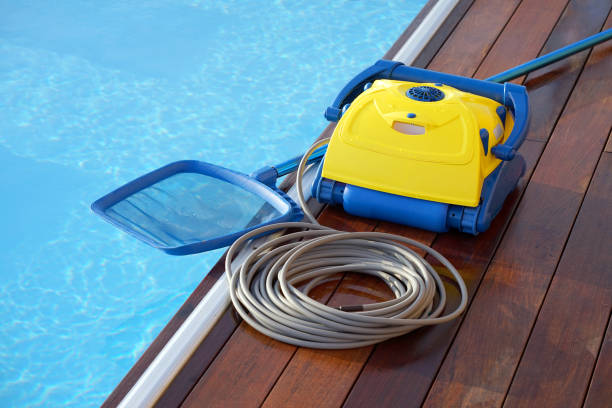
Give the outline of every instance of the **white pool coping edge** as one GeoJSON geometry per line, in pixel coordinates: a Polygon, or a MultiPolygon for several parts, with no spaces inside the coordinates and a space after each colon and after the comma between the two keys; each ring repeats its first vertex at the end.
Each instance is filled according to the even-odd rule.
{"type": "Polygon", "coordinates": [[[460,0],[439,0],[432,8],[415,30],[405,42],[393,58],[393,60],[409,65],[414,61],[433,37],[439,28],[450,14],[460,0]]]}
{"type": "MultiPolygon", "coordinates": [[[[119,404],[119,408],[150,407],[154,405],[199,345],[212,329],[230,303],[227,278],[221,276],[162,349],[119,404]]],[[[394,56],[393,60],[409,65],[416,59],[460,0],[439,0],[394,56]]],[[[232,266],[238,266],[249,253],[248,247],[232,261],[232,266]]],[[[305,175],[304,180],[306,186],[313,176],[311,171],[305,175]]],[[[295,190],[293,186],[288,194],[295,199],[295,190]]]]}

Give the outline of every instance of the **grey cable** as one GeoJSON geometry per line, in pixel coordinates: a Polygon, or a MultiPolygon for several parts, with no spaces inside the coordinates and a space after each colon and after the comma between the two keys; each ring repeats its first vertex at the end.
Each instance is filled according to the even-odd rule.
{"type": "Polygon", "coordinates": [[[324,349],[339,349],[366,346],[408,333],[420,327],[445,323],[459,316],[465,309],[468,296],[465,284],[459,273],[447,259],[433,249],[414,240],[393,234],[377,232],[343,232],[320,225],[308,209],[303,197],[302,178],[307,160],[314,150],[327,143],[329,138],[316,143],[306,152],[297,170],[297,184],[298,200],[309,222],[292,222],[269,225],[258,228],[242,236],[230,247],[225,260],[226,275],[229,281],[230,295],[233,305],[244,320],[258,331],[274,339],[299,346],[324,349]],[[369,274],[383,280],[393,292],[395,299],[371,304],[345,306],[334,308],[318,302],[307,296],[311,290],[342,272],[369,274]],[[412,249],[402,244],[406,244],[425,251],[447,268],[460,290],[461,300],[455,311],[442,315],[446,302],[446,292],[440,276],[428,262],[412,249]],[[232,270],[231,261],[249,240],[261,234],[286,229],[293,231],[269,240],[254,250],[236,270],[232,270]],[[296,289],[303,282],[307,282],[301,290],[296,289]]]}

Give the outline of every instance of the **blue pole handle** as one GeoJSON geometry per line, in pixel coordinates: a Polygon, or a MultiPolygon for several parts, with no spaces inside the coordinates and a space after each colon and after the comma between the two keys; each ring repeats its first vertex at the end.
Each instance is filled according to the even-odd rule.
{"type": "MultiPolygon", "coordinates": [[[[297,170],[299,164],[303,157],[303,155],[299,155],[295,157],[279,164],[273,167],[277,170],[278,177],[281,177],[291,173],[297,170]]],[[[311,164],[317,162],[324,156],[327,149],[327,144],[315,150],[311,155],[306,163],[311,164]]]]}
{"type": "Polygon", "coordinates": [[[342,109],[346,104],[351,102],[362,92],[364,87],[368,82],[372,82],[377,79],[389,78],[394,68],[403,64],[400,62],[385,60],[378,60],[375,64],[361,72],[345,85],[332,104],[325,110],[325,117],[328,121],[335,122],[341,118],[342,114],[342,109]]]}
{"type": "Polygon", "coordinates": [[[608,40],[612,38],[612,28],[577,42],[564,47],[528,62],[493,76],[486,80],[500,83],[509,81],[542,67],[563,59],[583,50],[594,46],[600,43],[608,40]]]}
{"type": "MultiPolygon", "coordinates": [[[[269,186],[275,186],[278,178],[296,171],[304,155],[299,155],[274,166],[266,166],[252,173],[251,177],[269,186]]],[[[312,153],[307,162],[309,164],[317,162],[324,156],[327,149],[327,144],[317,149],[312,153]]]]}

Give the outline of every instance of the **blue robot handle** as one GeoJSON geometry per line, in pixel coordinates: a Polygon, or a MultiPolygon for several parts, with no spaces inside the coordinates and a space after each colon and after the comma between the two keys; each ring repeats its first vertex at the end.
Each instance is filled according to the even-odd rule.
{"type": "Polygon", "coordinates": [[[508,138],[504,144],[495,146],[490,150],[498,159],[505,160],[512,160],[518,149],[522,144],[526,136],[529,123],[529,107],[527,94],[524,87],[507,82],[504,86],[504,105],[510,107],[514,115],[514,126],[508,138]]]}
{"type": "Polygon", "coordinates": [[[377,79],[389,79],[394,68],[404,64],[397,62],[386,60],[378,60],[375,64],[358,74],[344,86],[332,104],[325,110],[325,117],[328,121],[335,122],[341,118],[342,114],[342,110],[344,106],[352,102],[359,94],[363,92],[365,84],[372,82],[377,79]]]}

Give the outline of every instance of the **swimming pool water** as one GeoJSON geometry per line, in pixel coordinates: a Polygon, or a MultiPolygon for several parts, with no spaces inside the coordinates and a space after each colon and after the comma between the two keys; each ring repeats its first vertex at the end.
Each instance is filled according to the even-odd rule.
{"type": "Polygon", "coordinates": [[[0,215],[3,227],[0,232],[0,406],[99,406],[223,252],[175,258],[165,255],[118,231],[91,213],[88,206],[97,198],[141,174],[174,160],[195,159],[214,162],[246,173],[303,152],[326,125],[322,112],[349,78],[384,54],[427,0],[397,1],[237,1],[210,2],[202,0],[20,1],[0,0],[0,215]]]}

